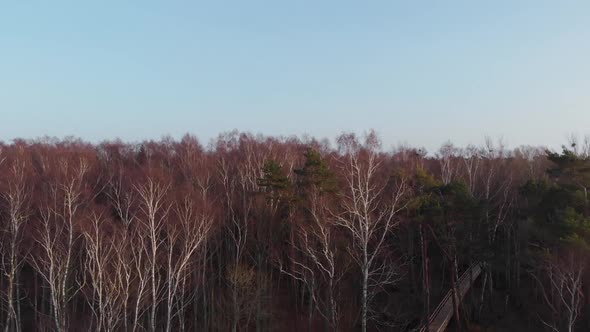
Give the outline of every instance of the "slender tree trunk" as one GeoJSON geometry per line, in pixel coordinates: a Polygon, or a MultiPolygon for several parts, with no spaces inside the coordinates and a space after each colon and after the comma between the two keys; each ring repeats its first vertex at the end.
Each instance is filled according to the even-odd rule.
{"type": "MultiPolygon", "coordinates": [[[[263,285],[262,274],[264,273],[258,273],[257,276],[256,305],[256,332],[263,332],[262,325],[262,283],[263,285]]],[[[263,266],[261,249],[259,248],[257,255],[257,264],[263,271],[263,266]]]]}
{"type": "Polygon", "coordinates": [[[334,290],[334,282],[333,278],[329,278],[329,292],[330,314],[331,331],[336,331],[338,327],[337,320],[336,304],[334,290]]]}
{"type": "Polygon", "coordinates": [[[409,274],[410,280],[410,284],[412,292],[415,292],[418,287],[419,280],[416,276],[415,255],[414,240],[414,236],[415,232],[413,227],[408,228],[407,236],[408,240],[408,256],[410,260],[409,264],[410,276],[409,274]]]}
{"type": "Polygon", "coordinates": [[[312,331],[313,316],[313,312],[314,308],[312,298],[311,300],[311,295],[313,291],[313,285],[310,290],[310,295],[308,307],[308,330],[311,331],[312,331]]]}
{"type": "Polygon", "coordinates": [[[459,278],[458,277],[458,269],[456,257],[453,260],[451,275],[452,286],[452,290],[453,308],[455,321],[457,325],[458,330],[461,331],[463,330],[462,322],[460,312],[460,300],[459,289],[460,285],[458,283],[459,278]]]}
{"type": "MultiPolygon", "coordinates": [[[[150,319],[150,332],[156,332],[156,324],[157,302],[157,298],[156,275],[156,255],[155,244],[152,250],[151,282],[152,294],[151,312],[150,319]]],[[[154,234],[152,238],[155,239],[155,235],[154,234]]]]}
{"type": "Polygon", "coordinates": [[[20,332],[19,311],[19,307],[20,299],[17,293],[18,287],[18,271],[17,252],[18,242],[17,237],[18,227],[11,226],[11,233],[10,260],[10,265],[8,277],[8,289],[7,291],[8,307],[6,319],[5,332],[13,331],[20,332]]]}
{"type": "Polygon", "coordinates": [[[367,252],[365,249],[363,255],[362,279],[362,300],[361,325],[362,323],[361,332],[367,332],[367,327],[368,297],[368,277],[369,273],[368,260],[367,252]]]}
{"type": "Polygon", "coordinates": [[[483,262],[483,276],[482,287],[478,305],[478,317],[482,317],[481,316],[483,309],[485,297],[485,293],[487,285],[488,279],[487,268],[487,264],[483,262]]]}
{"type": "Polygon", "coordinates": [[[427,244],[424,238],[423,226],[421,224],[419,230],[420,236],[421,251],[422,261],[422,269],[423,291],[424,297],[423,301],[424,307],[424,315],[426,322],[427,328],[429,324],[430,312],[430,284],[429,261],[427,244]]]}

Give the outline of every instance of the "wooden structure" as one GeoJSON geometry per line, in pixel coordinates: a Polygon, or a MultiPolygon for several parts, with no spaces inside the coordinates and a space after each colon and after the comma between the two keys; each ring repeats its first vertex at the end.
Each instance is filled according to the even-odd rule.
{"type": "MultiPolygon", "coordinates": [[[[429,318],[428,323],[419,330],[421,332],[443,332],[447,327],[453,315],[453,307],[452,290],[449,290],[438,306],[432,313],[429,318]]],[[[468,270],[463,273],[458,282],[459,284],[459,299],[460,302],[480,275],[482,270],[481,268],[481,264],[477,263],[470,266],[468,270]]]]}

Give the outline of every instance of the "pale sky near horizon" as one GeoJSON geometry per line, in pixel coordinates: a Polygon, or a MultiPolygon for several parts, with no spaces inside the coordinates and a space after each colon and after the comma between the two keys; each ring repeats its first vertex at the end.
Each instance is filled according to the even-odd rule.
{"type": "Polygon", "coordinates": [[[344,131],[377,130],[387,147],[402,142],[433,150],[449,139],[458,145],[483,142],[483,136],[501,137],[511,146],[526,144],[559,147],[569,133],[590,134],[590,1],[305,1],[95,1],[16,1],[0,3],[0,140],[73,135],[92,142],[117,138],[129,141],[156,139],[168,134],[177,138],[189,131],[204,143],[221,132],[235,129],[270,135],[303,135],[332,138],[344,131]]]}

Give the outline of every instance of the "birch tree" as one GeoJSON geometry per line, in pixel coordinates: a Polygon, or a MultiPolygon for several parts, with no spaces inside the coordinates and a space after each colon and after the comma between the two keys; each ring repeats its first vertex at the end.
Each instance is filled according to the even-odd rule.
{"type": "Polygon", "coordinates": [[[397,272],[393,265],[386,260],[380,260],[380,256],[387,245],[386,238],[399,222],[398,214],[406,205],[403,199],[406,192],[406,178],[400,177],[387,181],[379,176],[382,165],[378,151],[380,143],[375,134],[371,133],[366,136],[364,144],[359,143],[354,134],[345,134],[339,137],[338,141],[343,160],[342,169],[344,180],[344,186],[341,201],[341,212],[334,214],[336,223],[348,231],[352,239],[352,244],[349,248],[352,256],[356,261],[360,269],[361,275],[361,331],[366,332],[370,302],[381,287],[387,284],[397,281],[397,272]],[[389,184],[393,188],[386,188],[389,184]]]}
{"type": "Polygon", "coordinates": [[[249,322],[253,308],[258,308],[258,293],[255,285],[257,284],[256,274],[253,268],[244,262],[244,257],[247,253],[247,243],[251,235],[250,231],[254,206],[252,194],[258,190],[257,179],[262,176],[262,167],[267,155],[262,151],[256,150],[251,138],[243,137],[238,140],[234,135],[219,138],[217,143],[218,163],[218,180],[221,186],[226,221],[225,230],[228,235],[228,248],[230,256],[230,264],[224,268],[227,285],[230,291],[231,313],[230,330],[236,332],[240,324],[244,319],[249,322]]]}
{"type": "Polygon", "coordinates": [[[142,223],[143,228],[147,235],[147,239],[146,244],[149,249],[147,257],[150,271],[151,301],[150,306],[150,331],[154,332],[157,328],[156,321],[157,309],[161,299],[161,278],[158,257],[162,250],[164,243],[162,233],[171,207],[169,202],[166,199],[170,185],[162,183],[150,176],[148,176],[144,183],[135,187],[138,195],[139,207],[141,214],[138,220],[142,223]]]}
{"type": "Polygon", "coordinates": [[[96,320],[95,327],[96,331],[115,331],[123,315],[124,306],[122,302],[126,294],[125,289],[120,289],[117,271],[117,265],[118,261],[117,252],[117,243],[120,239],[114,238],[105,231],[107,220],[100,214],[93,213],[90,218],[90,229],[83,234],[86,240],[86,252],[85,269],[89,277],[89,284],[92,290],[92,295],[89,299],[91,309],[96,320]]]}
{"type": "Polygon", "coordinates": [[[47,283],[50,290],[51,304],[57,332],[68,331],[68,305],[80,288],[79,280],[73,280],[75,274],[73,270],[74,258],[74,246],[80,236],[75,229],[80,210],[84,202],[83,192],[84,188],[84,180],[89,168],[88,161],[82,157],[76,162],[62,157],[56,164],[57,171],[56,180],[48,184],[44,206],[40,207],[39,232],[35,238],[42,252],[30,258],[37,271],[47,283]]]}
{"type": "Polygon", "coordinates": [[[134,287],[134,291],[132,299],[132,307],[133,313],[132,324],[132,331],[142,330],[140,321],[144,314],[152,306],[149,290],[152,272],[152,265],[149,257],[150,253],[149,240],[148,234],[141,229],[132,233],[133,235],[130,239],[128,246],[123,246],[119,248],[117,257],[120,261],[127,262],[130,260],[131,269],[121,266],[122,279],[121,283],[125,288],[131,279],[134,287]],[[127,249],[131,253],[130,257],[126,253],[127,249]]]}
{"type": "Polygon", "coordinates": [[[444,184],[449,184],[456,177],[458,170],[458,166],[456,163],[456,156],[458,153],[458,149],[449,141],[441,146],[437,155],[439,162],[440,166],[441,178],[444,184]]]}
{"type": "Polygon", "coordinates": [[[166,284],[167,288],[166,329],[167,332],[171,331],[172,327],[172,321],[175,315],[184,310],[180,301],[177,301],[181,284],[187,277],[191,263],[196,260],[196,255],[200,254],[212,224],[212,217],[206,209],[206,204],[197,202],[189,196],[185,196],[176,206],[175,210],[179,223],[168,228],[167,233],[168,240],[167,247],[167,271],[166,284]],[[174,312],[176,306],[177,313],[174,312]]]}
{"type": "Polygon", "coordinates": [[[551,320],[542,319],[542,323],[552,331],[559,332],[573,332],[584,305],[584,296],[583,287],[584,273],[586,269],[586,264],[583,256],[576,255],[573,251],[560,256],[555,256],[548,255],[544,260],[544,265],[541,271],[544,278],[532,275],[539,282],[541,294],[546,306],[551,314],[551,320]]]}
{"type": "Polygon", "coordinates": [[[8,252],[7,257],[3,257],[4,269],[7,280],[6,300],[7,304],[7,315],[5,325],[5,331],[21,331],[21,315],[20,311],[21,305],[21,298],[19,288],[19,279],[21,268],[24,263],[22,241],[22,228],[29,219],[32,212],[30,204],[31,197],[30,188],[26,180],[27,161],[20,154],[10,168],[7,189],[2,195],[5,201],[8,214],[6,231],[8,238],[5,248],[8,252]]]}

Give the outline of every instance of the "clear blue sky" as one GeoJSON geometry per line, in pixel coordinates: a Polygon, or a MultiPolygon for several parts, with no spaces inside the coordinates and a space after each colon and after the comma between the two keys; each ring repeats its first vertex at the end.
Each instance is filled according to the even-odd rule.
{"type": "Polygon", "coordinates": [[[273,135],[307,134],[332,138],[343,130],[377,129],[387,146],[403,141],[432,150],[449,138],[457,144],[482,143],[484,135],[503,136],[508,145],[529,144],[561,145],[568,133],[590,134],[590,1],[581,1],[301,1],[95,1],[52,1],[9,1],[0,3],[0,139],[74,135],[90,141],[117,138],[134,141],[169,134],[176,138],[189,131],[205,142],[220,132],[235,129],[273,135]]]}

